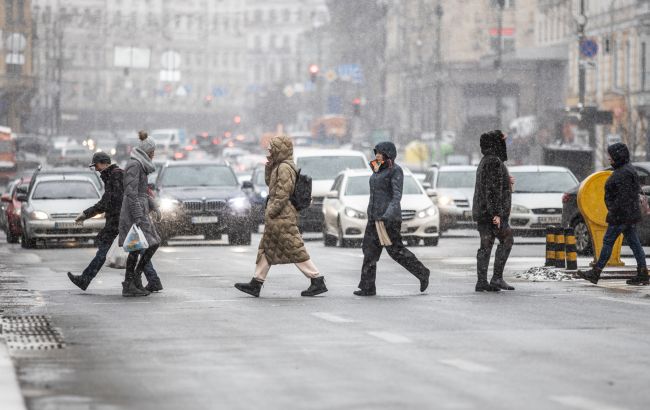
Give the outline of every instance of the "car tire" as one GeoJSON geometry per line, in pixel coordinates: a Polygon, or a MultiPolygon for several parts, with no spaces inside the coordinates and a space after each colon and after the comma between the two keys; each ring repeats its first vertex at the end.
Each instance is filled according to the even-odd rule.
{"type": "Polygon", "coordinates": [[[6,239],[7,243],[14,244],[19,242],[19,236],[15,235],[13,235],[10,228],[7,228],[6,233],[6,239]]]}
{"type": "Polygon", "coordinates": [[[424,246],[437,246],[439,242],[439,238],[424,238],[424,246]]]}
{"type": "Polygon", "coordinates": [[[587,225],[582,218],[577,218],[571,225],[574,230],[575,237],[576,241],[576,250],[579,255],[588,256],[593,254],[593,248],[591,239],[589,231],[587,225]]]}
{"type": "Polygon", "coordinates": [[[353,247],[353,241],[348,239],[345,239],[344,236],[340,219],[337,220],[338,240],[338,245],[343,248],[353,247]]]}
{"type": "Polygon", "coordinates": [[[36,244],[36,241],[32,239],[27,237],[25,233],[23,232],[21,236],[21,247],[25,249],[31,249],[35,248],[36,244]]]}
{"type": "Polygon", "coordinates": [[[323,225],[323,242],[325,247],[333,247],[337,245],[338,238],[335,236],[331,235],[326,232],[326,228],[324,224],[323,225]]]}
{"type": "Polygon", "coordinates": [[[252,235],[250,231],[243,232],[239,231],[234,231],[228,234],[228,239],[229,245],[241,245],[246,246],[251,244],[252,240],[252,235]]]}

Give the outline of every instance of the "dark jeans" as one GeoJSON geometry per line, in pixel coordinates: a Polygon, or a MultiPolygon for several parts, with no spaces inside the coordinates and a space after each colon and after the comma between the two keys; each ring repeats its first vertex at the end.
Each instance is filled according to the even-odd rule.
{"type": "Polygon", "coordinates": [[[507,221],[499,228],[492,224],[478,224],[478,229],[480,237],[480,247],[477,253],[477,273],[479,281],[487,281],[487,276],[491,253],[495,240],[499,238],[499,244],[496,251],[495,257],[493,277],[497,278],[502,277],[505,266],[514,242],[512,231],[507,221]]]}
{"type": "Polygon", "coordinates": [[[627,241],[628,245],[632,250],[637,263],[637,267],[642,268],[646,268],[646,263],[645,254],[640,242],[637,232],[635,224],[625,224],[621,225],[609,225],[605,234],[601,251],[596,266],[601,269],[604,269],[611,256],[614,244],[618,238],[618,236],[622,233],[627,241]]]}
{"type": "MultiPolygon", "coordinates": [[[[92,281],[104,264],[109,250],[113,242],[117,236],[117,234],[111,238],[110,236],[104,237],[98,241],[98,249],[95,256],[91,261],[87,268],[83,271],[82,275],[87,277],[92,281]]],[[[144,273],[148,281],[149,281],[158,277],[157,273],[150,261],[144,267],[144,273]]]]}
{"type": "MultiPolygon", "coordinates": [[[[401,221],[385,222],[386,231],[393,245],[385,247],[389,256],[419,279],[427,277],[430,272],[417,258],[414,254],[405,247],[402,242],[401,231],[401,221]]],[[[364,257],[362,268],[361,279],[358,287],[363,290],[374,290],[376,277],[376,265],[381,255],[383,248],[380,243],[376,228],[374,221],[369,221],[366,228],[362,246],[364,257]]]]}
{"type": "Polygon", "coordinates": [[[126,263],[126,269],[127,275],[131,272],[140,273],[143,271],[148,281],[158,276],[157,275],[152,265],[151,260],[160,245],[154,245],[142,251],[129,253],[126,263]],[[156,276],[149,276],[153,273],[156,276]]]}

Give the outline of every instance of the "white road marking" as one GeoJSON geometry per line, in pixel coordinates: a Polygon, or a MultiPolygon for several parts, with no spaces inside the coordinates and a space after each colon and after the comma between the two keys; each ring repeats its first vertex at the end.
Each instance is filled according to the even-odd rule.
{"type": "Polygon", "coordinates": [[[620,298],[608,297],[602,296],[604,297],[598,297],[598,299],[623,303],[635,305],[639,305],[646,306],[650,307],[650,303],[644,302],[637,300],[626,299],[620,298]]]}
{"type": "Polygon", "coordinates": [[[612,406],[594,401],[583,397],[577,396],[549,396],[550,400],[554,401],[567,407],[584,410],[623,410],[624,408],[620,407],[612,406]]]}
{"type": "Polygon", "coordinates": [[[445,359],[440,361],[440,363],[454,367],[461,370],[473,373],[490,373],[496,371],[489,367],[482,365],[478,363],[462,359],[445,359]]]}
{"type": "Polygon", "coordinates": [[[378,338],[387,342],[396,344],[401,343],[411,343],[410,339],[404,336],[397,334],[388,332],[378,331],[372,331],[370,332],[366,332],[370,335],[378,338]]]}
{"type": "Polygon", "coordinates": [[[141,302],[96,302],[92,304],[97,305],[120,305],[125,303],[134,304],[147,304],[152,302],[143,301],[141,302]]]}
{"type": "Polygon", "coordinates": [[[354,321],[355,320],[345,318],[332,314],[325,312],[313,312],[312,315],[321,319],[334,323],[353,323],[354,321]]]}
{"type": "Polygon", "coordinates": [[[182,303],[203,303],[222,302],[238,302],[246,299],[205,299],[203,300],[188,300],[180,302],[182,303]]]}

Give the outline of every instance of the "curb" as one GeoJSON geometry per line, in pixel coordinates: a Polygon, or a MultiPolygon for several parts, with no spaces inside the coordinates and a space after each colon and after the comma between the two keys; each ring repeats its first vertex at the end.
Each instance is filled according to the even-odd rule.
{"type": "Polygon", "coordinates": [[[13,364],[4,340],[0,335],[0,409],[7,410],[26,410],[25,404],[19,385],[13,364]]]}

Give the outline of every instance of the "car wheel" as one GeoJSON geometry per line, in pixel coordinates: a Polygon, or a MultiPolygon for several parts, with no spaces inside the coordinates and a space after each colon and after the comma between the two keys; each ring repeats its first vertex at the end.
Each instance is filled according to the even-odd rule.
{"type": "Polygon", "coordinates": [[[250,245],[252,240],[252,235],[250,231],[243,232],[239,231],[234,231],[228,235],[228,239],[229,245],[250,245]]]}
{"type": "Polygon", "coordinates": [[[425,238],[424,241],[424,245],[427,246],[437,246],[439,242],[439,238],[425,238]]]}
{"type": "Polygon", "coordinates": [[[23,232],[21,236],[21,247],[25,249],[31,249],[35,247],[36,245],[36,241],[32,239],[27,237],[25,233],[23,232]]]}
{"type": "Polygon", "coordinates": [[[583,255],[593,255],[593,249],[589,232],[588,228],[586,224],[582,219],[577,219],[572,225],[575,234],[576,244],[576,249],[578,254],[583,255]]]}
{"type": "Polygon", "coordinates": [[[337,245],[337,238],[334,236],[327,233],[325,224],[323,224],[323,242],[325,247],[332,247],[337,245]]]}
{"type": "Polygon", "coordinates": [[[351,247],[353,242],[349,239],[345,239],[344,236],[340,219],[337,220],[338,238],[338,242],[340,247],[344,248],[351,247]]]}

